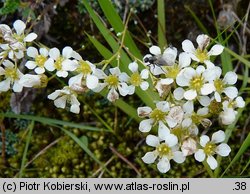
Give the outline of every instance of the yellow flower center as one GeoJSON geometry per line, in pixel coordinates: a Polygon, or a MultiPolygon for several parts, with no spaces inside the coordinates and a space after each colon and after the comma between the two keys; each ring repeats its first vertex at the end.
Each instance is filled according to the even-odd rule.
{"type": "Polygon", "coordinates": [[[213,155],[215,153],[216,145],[210,142],[211,143],[207,143],[204,148],[204,151],[206,155],[213,155]]]}
{"type": "Polygon", "coordinates": [[[140,86],[140,85],[142,81],[142,80],[138,72],[136,72],[132,74],[129,81],[130,81],[131,84],[135,86],[140,86]]]}
{"type": "Polygon", "coordinates": [[[80,73],[83,73],[85,76],[91,73],[92,71],[92,70],[89,64],[85,61],[81,60],[80,62],[79,60],[79,64],[80,64],[78,68],[77,67],[77,71],[80,73]]]}
{"type": "Polygon", "coordinates": [[[175,64],[174,66],[167,66],[165,67],[167,71],[166,76],[167,78],[171,78],[175,79],[180,71],[179,67],[175,64]]]}
{"type": "Polygon", "coordinates": [[[166,113],[161,111],[162,110],[160,110],[156,108],[156,109],[153,110],[150,115],[150,118],[154,119],[155,122],[164,121],[165,119],[165,117],[166,113]]]}
{"type": "Polygon", "coordinates": [[[119,80],[117,76],[115,75],[108,75],[110,76],[106,77],[105,82],[108,83],[109,86],[117,87],[119,83],[119,80]]]}
{"type": "Polygon", "coordinates": [[[222,110],[222,103],[215,101],[217,100],[212,100],[210,103],[208,109],[209,107],[209,111],[211,114],[218,115],[222,110]]]}
{"type": "Polygon", "coordinates": [[[221,93],[222,92],[224,88],[224,84],[222,80],[218,79],[217,78],[214,82],[214,86],[215,86],[217,92],[221,93]]]}
{"type": "Polygon", "coordinates": [[[40,67],[43,67],[45,62],[46,62],[47,58],[45,56],[39,55],[35,58],[35,60],[36,64],[40,67]]]}
{"type": "Polygon", "coordinates": [[[17,71],[13,68],[6,68],[5,71],[5,77],[8,78],[12,78],[10,79],[15,80],[19,78],[17,71]]]}
{"type": "Polygon", "coordinates": [[[19,35],[15,33],[12,35],[13,38],[20,42],[23,42],[23,40],[25,37],[25,35],[23,34],[19,35]]]}
{"type": "Polygon", "coordinates": [[[209,59],[209,56],[207,54],[207,50],[205,50],[197,49],[196,52],[196,54],[195,54],[198,59],[199,59],[201,63],[204,63],[204,61],[209,59]]]}
{"type": "Polygon", "coordinates": [[[191,79],[189,85],[190,83],[190,88],[196,90],[196,91],[200,91],[200,90],[202,87],[204,83],[204,78],[201,76],[197,76],[191,79]]]}
{"type": "Polygon", "coordinates": [[[186,137],[189,136],[189,132],[188,128],[176,127],[177,128],[173,128],[171,131],[171,133],[175,135],[176,137],[177,135],[178,140],[181,141],[186,137]]]}
{"type": "Polygon", "coordinates": [[[64,58],[62,57],[60,57],[55,61],[54,66],[56,69],[57,70],[61,70],[62,68],[62,63],[64,60],[64,58]]]}
{"type": "Polygon", "coordinates": [[[160,158],[164,156],[168,156],[173,154],[172,153],[171,149],[167,144],[163,143],[161,143],[156,149],[158,153],[160,158]]]}

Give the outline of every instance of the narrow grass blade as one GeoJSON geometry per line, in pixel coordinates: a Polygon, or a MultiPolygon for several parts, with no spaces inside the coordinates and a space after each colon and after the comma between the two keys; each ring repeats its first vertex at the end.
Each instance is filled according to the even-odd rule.
{"type": "Polygon", "coordinates": [[[223,177],[223,176],[234,163],[238,161],[241,156],[243,155],[250,145],[250,132],[247,137],[242,144],[239,150],[231,162],[226,169],[222,174],[221,177],[223,177]]]}
{"type": "Polygon", "coordinates": [[[194,19],[198,26],[205,34],[209,34],[208,30],[207,29],[203,24],[199,18],[192,10],[189,6],[185,5],[184,6],[185,8],[190,14],[194,19]]]}
{"type": "Polygon", "coordinates": [[[158,18],[157,16],[158,22],[158,44],[161,49],[162,49],[166,46],[167,46],[166,32],[165,17],[165,0],[157,0],[157,14],[158,18]]]}
{"type": "MultiPolygon", "coordinates": [[[[119,16],[112,3],[110,0],[98,0],[99,3],[107,19],[111,25],[114,29],[116,33],[122,32],[124,29],[124,25],[120,16],[119,16]]],[[[142,56],[138,48],[130,35],[128,31],[127,30],[126,35],[124,41],[124,43],[134,55],[138,58],[142,58],[142,56]]]]}
{"type": "Polygon", "coordinates": [[[34,123],[36,122],[32,121],[31,122],[28,128],[29,132],[28,130],[28,136],[27,134],[25,148],[23,154],[22,160],[21,162],[21,166],[18,177],[21,178],[23,176],[23,172],[25,168],[25,164],[27,159],[27,155],[28,149],[32,135],[32,134],[34,127],[34,123]]]}
{"type": "Polygon", "coordinates": [[[73,128],[78,128],[78,129],[94,131],[113,132],[109,130],[103,130],[96,127],[89,126],[82,124],[74,123],[50,118],[37,116],[29,115],[13,114],[15,113],[6,112],[8,113],[0,113],[0,115],[5,117],[12,118],[22,119],[34,121],[42,123],[46,125],[56,125],[65,126],[73,128]]]}

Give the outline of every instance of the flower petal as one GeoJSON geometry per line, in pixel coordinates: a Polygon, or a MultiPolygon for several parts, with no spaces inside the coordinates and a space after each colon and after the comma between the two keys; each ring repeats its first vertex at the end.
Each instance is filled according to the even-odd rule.
{"type": "Polygon", "coordinates": [[[67,46],[63,48],[62,52],[62,56],[68,59],[72,57],[73,49],[71,47],[67,46]]]}
{"type": "Polygon", "coordinates": [[[196,41],[198,44],[198,46],[200,50],[204,50],[208,45],[210,42],[210,38],[205,34],[201,34],[197,36],[196,41]]]}
{"type": "Polygon", "coordinates": [[[182,43],[182,48],[185,52],[190,53],[195,53],[195,49],[193,43],[189,40],[184,40],[182,43]]]}
{"type": "Polygon", "coordinates": [[[179,54],[179,66],[182,68],[189,66],[191,62],[191,58],[190,57],[187,53],[183,52],[179,54]]]}
{"type": "Polygon", "coordinates": [[[148,79],[149,75],[149,73],[148,69],[143,69],[140,74],[141,78],[144,79],[148,79]]]}
{"type": "Polygon", "coordinates": [[[107,98],[110,102],[114,102],[115,100],[119,99],[119,95],[115,89],[113,88],[112,87],[108,93],[107,98]]]}
{"type": "Polygon", "coordinates": [[[216,150],[217,151],[215,152],[221,156],[224,156],[222,157],[228,156],[231,151],[231,149],[227,144],[223,143],[221,144],[218,146],[217,146],[216,150]]]}
{"type": "Polygon", "coordinates": [[[54,60],[51,58],[50,58],[45,62],[44,67],[49,71],[54,71],[55,69],[54,64],[54,60]]]}
{"type": "Polygon", "coordinates": [[[63,108],[64,109],[66,105],[67,95],[64,95],[60,97],[55,100],[54,101],[54,105],[58,108],[63,108]]]}
{"type": "Polygon", "coordinates": [[[178,142],[178,140],[176,136],[172,134],[167,135],[164,139],[166,144],[170,147],[171,147],[175,146],[178,142]]]}
{"type": "Polygon", "coordinates": [[[230,99],[234,99],[238,94],[238,89],[236,87],[232,86],[225,88],[223,91],[230,99]]]}
{"type": "Polygon", "coordinates": [[[139,125],[139,130],[142,132],[149,132],[151,130],[153,123],[154,123],[152,119],[148,119],[141,121],[139,125]]]}
{"type": "Polygon", "coordinates": [[[60,56],[60,52],[58,48],[53,48],[49,50],[49,55],[52,59],[57,60],[60,56]]]}
{"type": "Polygon", "coordinates": [[[34,47],[28,47],[27,52],[27,54],[29,57],[36,58],[36,57],[38,54],[38,50],[34,47]]]}
{"type": "Polygon", "coordinates": [[[141,107],[137,108],[137,112],[138,116],[143,118],[144,117],[150,116],[149,115],[152,111],[153,110],[149,107],[145,106],[146,107],[141,107]]]}
{"type": "Polygon", "coordinates": [[[162,173],[165,173],[170,170],[170,163],[167,157],[162,157],[159,161],[157,165],[157,169],[162,173]]]}
{"type": "Polygon", "coordinates": [[[213,156],[208,156],[207,161],[208,164],[213,171],[215,168],[217,168],[218,164],[216,160],[213,156]]]}
{"type": "Polygon", "coordinates": [[[24,42],[31,42],[37,38],[37,34],[35,33],[31,33],[29,34],[24,38],[24,42]]]}
{"type": "Polygon", "coordinates": [[[154,55],[160,55],[161,53],[161,49],[157,46],[151,46],[149,49],[150,53],[154,55]]]}
{"type": "Polygon", "coordinates": [[[214,143],[219,143],[224,141],[225,139],[225,133],[221,130],[218,131],[214,133],[213,133],[211,141],[214,143]]]}
{"type": "Polygon", "coordinates": [[[177,163],[183,163],[184,162],[186,158],[185,157],[181,151],[177,151],[173,153],[173,160],[177,163]]]}
{"type": "Polygon", "coordinates": [[[209,55],[207,56],[215,56],[220,55],[223,51],[224,47],[221,45],[217,44],[213,46],[207,54],[209,55]]]}
{"type": "Polygon", "coordinates": [[[77,105],[73,104],[72,106],[71,104],[70,111],[71,112],[77,114],[79,114],[80,110],[80,109],[79,105],[77,105]]]}
{"type": "Polygon", "coordinates": [[[215,99],[217,102],[221,102],[221,97],[219,93],[215,91],[214,95],[215,99]]]}
{"type": "Polygon", "coordinates": [[[233,85],[237,82],[237,74],[234,72],[227,72],[223,80],[226,84],[233,85]]]}
{"type": "Polygon", "coordinates": [[[154,163],[157,157],[157,156],[156,152],[152,151],[154,152],[147,152],[142,158],[143,162],[147,164],[151,164],[154,163]]]}
{"type": "Polygon", "coordinates": [[[168,47],[168,48],[164,50],[162,57],[166,63],[167,65],[171,66],[175,64],[175,62],[177,54],[177,49],[174,47],[168,47]]]}
{"type": "Polygon", "coordinates": [[[5,92],[9,90],[10,88],[10,79],[7,79],[0,82],[0,91],[5,92]]]}
{"type": "Polygon", "coordinates": [[[148,135],[146,138],[146,144],[153,147],[157,147],[160,143],[159,138],[156,136],[152,135],[148,135]]]}
{"type": "Polygon", "coordinates": [[[43,67],[37,67],[35,70],[36,73],[38,74],[42,74],[46,71],[45,70],[43,67]]]}
{"type": "Polygon", "coordinates": [[[206,107],[207,105],[208,107],[211,101],[211,99],[207,96],[200,96],[199,95],[198,100],[201,105],[206,107]]]}
{"type": "Polygon", "coordinates": [[[156,103],[157,110],[158,109],[162,111],[162,112],[166,112],[169,111],[170,107],[169,108],[169,103],[165,101],[160,101],[156,103]]]}
{"type": "Polygon", "coordinates": [[[173,93],[174,94],[174,98],[177,100],[182,100],[183,99],[185,90],[181,87],[177,88],[176,88],[173,93]]]}
{"type": "Polygon", "coordinates": [[[210,138],[206,135],[202,135],[200,138],[200,145],[203,147],[207,146],[206,145],[210,140],[210,138]]]}
{"type": "Polygon", "coordinates": [[[129,68],[133,73],[138,71],[138,64],[135,62],[133,62],[129,64],[129,68]]]}
{"type": "Polygon", "coordinates": [[[99,81],[97,77],[94,75],[88,75],[86,79],[86,84],[89,89],[93,89],[97,87],[99,81]]]}
{"type": "Polygon", "coordinates": [[[38,65],[33,61],[27,61],[25,65],[28,69],[33,69],[38,65]]]}
{"type": "Polygon", "coordinates": [[[206,95],[211,94],[214,90],[215,92],[215,86],[211,83],[206,83],[208,84],[204,84],[201,89],[201,93],[202,95],[206,95]]]}
{"type": "Polygon", "coordinates": [[[19,20],[16,20],[13,24],[13,26],[17,34],[20,35],[23,33],[26,27],[26,25],[23,21],[19,20]]]}
{"type": "Polygon", "coordinates": [[[196,98],[197,97],[197,93],[196,90],[191,89],[191,90],[186,91],[184,94],[184,98],[187,100],[192,100],[196,98]]]}
{"type": "Polygon", "coordinates": [[[239,96],[235,99],[236,105],[237,107],[242,108],[245,106],[245,102],[241,96],[239,96]]]}
{"type": "Polygon", "coordinates": [[[204,161],[206,155],[205,154],[203,150],[201,149],[200,149],[196,152],[195,152],[194,156],[196,160],[200,162],[204,161]]]}
{"type": "Polygon", "coordinates": [[[169,129],[164,123],[160,121],[159,123],[158,132],[158,137],[162,140],[164,140],[167,136],[168,135],[170,134],[170,130],[169,129]]]}

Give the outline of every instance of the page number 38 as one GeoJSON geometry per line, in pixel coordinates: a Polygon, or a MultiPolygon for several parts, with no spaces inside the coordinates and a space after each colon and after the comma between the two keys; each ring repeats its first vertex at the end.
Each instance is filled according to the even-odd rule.
{"type": "Polygon", "coordinates": [[[235,186],[233,190],[246,190],[247,188],[246,182],[235,182],[235,186]]]}

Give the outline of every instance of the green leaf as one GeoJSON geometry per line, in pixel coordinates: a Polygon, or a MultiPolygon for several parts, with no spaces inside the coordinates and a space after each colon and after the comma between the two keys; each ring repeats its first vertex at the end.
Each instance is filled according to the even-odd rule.
{"type": "Polygon", "coordinates": [[[161,49],[162,49],[166,46],[167,46],[166,34],[165,15],[165,0],[157,0],[157,11],[158,27],[158,44],[161,49]]]}
{"type": "Polygon", "coordinates": [[[25,165],[27,158],[28,149],[32,135],[32,134],[34,127],[34,123],[35,125],[34,121],[32,121],[29,126],[28,128],[29,132],[28,130],[28,136],[26,137],[26,141],[25,148],[23,153],[22,162],[21,160],[21,165],[19,173],[19,176],[17,177],[21,178],[23,176],[23,172],[25,168],[25,165]]]}
{"type": "MultiPolygon", "coordinates": [[[[107,19],[115,31],[117,33],[122,32],[124,29],[124,25],[120,17],[116,11],[113,5],[110,0],[98,0],[99,3],[107,19]]],[[[128,31],[126,31],[125,40],[124,38],[124,43],[129,49],[137,58],[142,58],[142,56],[138,48],[130,35],[128,31]]]]}
{"type": "Polygon", "coordinates": [[[194,19],[198,26],[205,34],[209,34],[208,30],[207,29],[200,19],[199,18],[192,10],[189,6],[185,5],[184,6],[185,8],[190,14],[194,19]]]}
{"type": "Polygon", "coordinates": [[[231,162],[227,167],[223,173],[222,173],[221,177],[225,176],[224,175],[233,164],[237,162],[242,155],[243,155],[250,145],[250,132],[242,144],[239,150],[231,162]]]}
{"type": "Polygon", "coordinates": [[[113,132],[109,130],[103,130],[96,127],[89,126],[82,124],[74,123],[60,120],[48,118],[46,117],[35,116],[31,115],[24,115],[7,112],[5,113],[1,113],[0,111],[0,116],[6,117],[9,118],[13,118],[29,120],[38,122],[42,123],[46,125],[56,125],[65,126],[73,128],[78,128],[78,129],[94,131],[113,132]]]}
{"type": "Polygon", "coordinates": [[[0,9],[0,15],[5,15],[14,13],[19,7],[20,5],[20,0],[6,0],[4,3],[3,7],[0,9]]]}

